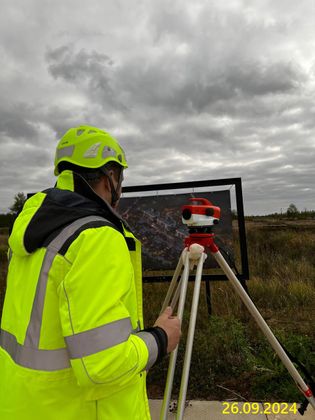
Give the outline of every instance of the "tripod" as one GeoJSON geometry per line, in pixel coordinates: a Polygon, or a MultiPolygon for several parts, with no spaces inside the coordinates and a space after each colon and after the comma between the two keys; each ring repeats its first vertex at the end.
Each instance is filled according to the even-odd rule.
{"type": "MultiPolygon", "coordinates": [[[[182,420],[184,413],[193,343],[200,291],[201,281],[204,261],[207,257],[205,251],[209,250],[219,265],[246,306],[270,344],[285,366],[298,387],[315,411],[315,399],[311,389],[304,381],[285,351],[274,335],[237,278],[225,260],[214,242],[214,235],[209,228],[195,228],[190,230],[190,234],[185,240],[185,247],[179,260],[162,307],[162,313],[168,305],[174,309],[178,301],[178,309],[177,314],[181,321],[183,315],[190,269],[197,265],[192,303],[187,338],[177,409],[176,420],[182,420]],[[183,268],[180,280],[177,281],[183,268]]],[[[170,359],[162,407],[160,416],[160,420],[166,420],[167,418],[172,389],[178,350],[178,346],[170,355],[170,359]]]]}

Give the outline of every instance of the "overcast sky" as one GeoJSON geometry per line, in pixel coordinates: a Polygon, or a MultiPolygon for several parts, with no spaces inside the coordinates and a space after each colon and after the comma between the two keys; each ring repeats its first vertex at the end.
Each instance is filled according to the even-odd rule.
{"type": "Polygon", "coordinates": [[[125,175],[125,185],[130,185],[242,177],[245,214],[263,214],[283,210],[293,201],[300,210],[315,208],[315,0],[230,0],[226,1],[174,0],[85,1],[81,0],[0,0],[0,144],[1,148],[0,185],[0,212],[6,212],[17,192],[33,192],[54,184],[53,167],[54,151],[59,137],[70,127],[82,124],[99,126],[116,136],[126,151],[129,167],[125,175]]]}

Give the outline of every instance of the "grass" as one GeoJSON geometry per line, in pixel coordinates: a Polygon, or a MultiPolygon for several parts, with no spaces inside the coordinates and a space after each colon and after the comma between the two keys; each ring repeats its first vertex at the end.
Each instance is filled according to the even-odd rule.
{"type": "MultiPolygon", "coordinates": [[[[207,309],[205,288],[202,284],[187,397],[191,399],[216,399],[221,400],[233,398],[239,399],[271,401],[297,401],[301,399],[301,395],[284,367],[228,282],[212,282],[211,287],[211,295],[213,315],[209,317],[207,309]]],[[[315,224],[309,224],[307,229],[300,223],[269,230],[268,221],[256,223],[248,223],[247,230],[248,253],[251,279],[248,283],[250,296],[263,316],[277,336],[290,352],[299,358],[311,372],[315,372],[315,332],[314,328],[315,304],[315,224]]],[[[144,304],[145,322],[148,326],[154,323],[168,288],[168,284],[144,284],[144,304]]],[[[152,368],[148,377],[148,389],[150,397],[162,397],[165,384],[168,362],[168,357],[160,364],[152,368]]],[[[174,396],[178,395],[189,312],[194,284],[190,282],[183,323],[183,334],[179,349],[178,363],[174,383],[174,396]]],[[[4,274],[6,270],[6,235],[0,234],[0,309],[2,305],[4,286],[4,274]]]]}

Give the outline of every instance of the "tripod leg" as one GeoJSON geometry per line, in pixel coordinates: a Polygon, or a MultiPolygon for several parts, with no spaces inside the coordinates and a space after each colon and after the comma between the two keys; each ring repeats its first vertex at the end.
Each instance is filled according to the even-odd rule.
{"type": "MultiPolygon", "coordinates": [[[[174,375],[177,356],[178,350],[178,345],[175,350],[171,353],[167,376],[166,384],[164,394],[163,402],[160,415],[160,420],[166,420],[168,415],[169,406],[173,384],[174,375]]],[[[183,317],[183,315],[188,283],[190,261],[189,260],[189,252],[184,253],[184,270],[181,277],[181,286],[179,302],[177,315],[181,321],[183,317]]]]}
{"type": "Polygon", "coordinates": [[[187,340],[185,354],[183,369],[182,374],[180,392],[178,402],[177,414],[176,419],[181,420],[184,414],[189,374],[192,352],[195,329],[198,307],[200,293],[200,289],[203,266],[204,262],[206,258],[206,254],[202,253],[199,260],[196,273],[194,289],[189,325],[187,336],[187,340]]]}
{"type": "Polygon", "coordinates": [[[231,282],[234,288],[246,306],[270,344],[277,354],[295,382],[314,409],[315,409],[315,399],[310,388],[306,384],[295,367],[278,341],[254,304],[227,263],[220,252],[211,252],[217,262],[231,282]]]}
{"type": "Polygon", "coordinates": [[[171,303],[171,307],[174,308],[176,307],[178,300],[180,296],[182,280],[181,278],[180,281],[179,280],[178,285],[172,299],[171,303]]]}
{"type": "MultiPolygon", "coordinates": [[[[184,264],[183,262],[185,258],[186,249],[184,249],[180,257],[176,268],[172,279],[161,310],[161,315],[169,304],[175,288],[177,284],[177,281],[183,265],[184,264]]],[[[174,310],[173,302],[172,300],[171,306],[174,310]]],[[[176,300],[175,304],[178,301],[176,300]]]]}

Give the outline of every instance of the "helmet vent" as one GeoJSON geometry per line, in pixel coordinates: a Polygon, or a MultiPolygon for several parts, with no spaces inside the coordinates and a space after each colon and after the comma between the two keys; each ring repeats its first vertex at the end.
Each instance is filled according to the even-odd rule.
{"type": "Polygon", "coordinates": [[[103,150],[102,155],[103,159],[105,159],[109,157],[116,157],[116,151],[108,146],[105,146],[103,150]]]}
{"type": "Polygon", "coordinates": [[[73,145],[69,146],[68,146],[58,149],[56,152],[56,159],[60,159],[64,157],[71,157],[73,155],[75,146],[73,145]]]}
{"type": "Polygon", "coordinates": [[[83,134],[85,130],[83,129],[78,129],[77,132],[77,136],[79,136],[83,134]]]}

